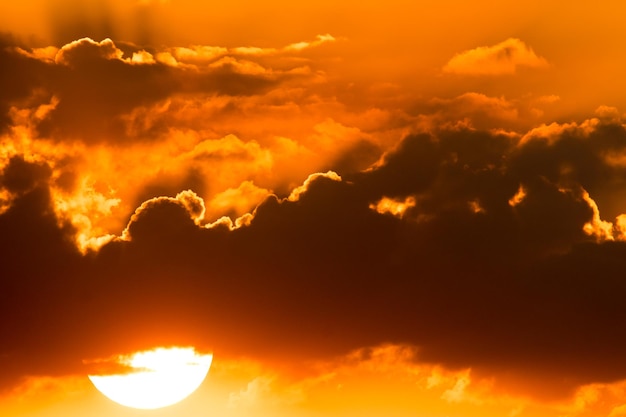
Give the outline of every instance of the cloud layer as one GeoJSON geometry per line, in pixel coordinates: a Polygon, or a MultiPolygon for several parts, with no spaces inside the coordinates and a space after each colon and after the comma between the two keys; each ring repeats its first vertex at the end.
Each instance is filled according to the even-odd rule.
{"type": "MultiPolygon", "coordinates": [[[[161,345],[186,345],[281,364],[318,360],[340,369],[342,357],[353,374],[369,363],[402,357],[401,366],[426,372],[433,387],[441,380],[439,398],[450,404],[472,400],[470,381],[495,381],[493,390],[549,399],[580,394],[581,387],[603,387],[626,379],[622,356],[626,343],[621,331],[626,314],[621,274],[626,268],[626,223],[621,192],[626,179],[626,128],[618,110],[604,105],[588,117],[555,122],[543,111],[561,100],[558,94],[493,95],[469,88],[442,96],[418,97],[405,85],[377,80],[358,82],[330,70],[337,58],[330,48],[344,41],[330,35],[277,47],[188,45],[183,47],[145,47],[119,41],[82,38],[58,47],[33,48],[4,36],[0,56],[6,64],[0,87],[0,334],[1,387],[8,388],[27,375],[64,376],[82,372],[82,360],[161,345]],[[353,351],[360,360],[345,359],[353,351]]],[[[514,73],[519,66],[544,67],[548,63],[520,40],[510,39],[498,45],[469,50],[450,59],[443,72],[480,75],[514,73]]],[[[260,376],[231,398],[239,406],[271,392],[273,381],[260,376]]]]}
{"type": "Polygon", "coordinates": [[[626,131],[621,124],[592,119],[581,124],[540,129],[519,137],[465,129],[407,136],[371,170],[341,177],[331,174],[312,177],[301,190],[284,200],[270,195],[238,229],[219,224],[203,226],[204,201],[191,191],[174,198],[157,198],[142,204],[130,220],[124,239],[112,241],[88,257],[81,256],[71,240],[72,227],[55,217],[49,188],[50,168],[14,157],[3,171],[2,185],[16,196],[1,219],[3,245],[8,251],[3,266],[3,332],[13,335],[3,343],[9,374],[59,372],[77,355],[88,356],[124,344],[161,343],[179,338],[229,351],[272,357],[276,355],[321,357],[388,341],[418,345],[420,359],[453,367],[471,367],[487,374],[504,368],[553,382],[565,374],[570,382],[551,387],[567,390],[583,383],[621,379],[626,371],[618,365],[625,342],[618,332],[624,317],[619,276],[625,253],[619,221],[611,235],[597,230],[607,224],[596,203],[612,197],[624,179],[624,168],[612,162],[622,151],[626,131]],[[381,201],[401,201],[406,207],[395,211],[381,209],[381,201]]]}

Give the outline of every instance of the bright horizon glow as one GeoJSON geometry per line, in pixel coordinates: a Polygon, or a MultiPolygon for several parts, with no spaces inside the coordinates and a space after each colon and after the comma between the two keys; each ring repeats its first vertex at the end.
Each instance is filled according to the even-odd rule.
{"type": "Polygon", "coordinates": [[[141,409],[154,409],[169,406],[179,402],[186,398],[198,388],[204,380],[209,370],[212,359],[212,354],[201,355],[195,352],[194,348],[187,348],[173,347],[171,348],[158,348],[148,351],[137,352],[129,356],[122,356],[117,359],[119,364],[126,365],[137,370],[126,374],[102,375],[88,375],[89,379],[100,392],[113,401],[124,406],[141,409]]]}

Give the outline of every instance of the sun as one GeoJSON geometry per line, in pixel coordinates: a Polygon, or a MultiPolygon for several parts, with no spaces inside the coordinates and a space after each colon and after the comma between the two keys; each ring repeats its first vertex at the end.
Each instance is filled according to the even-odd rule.
{"type": "Polygon", "coordinates": [[[180,402],[197,389],[206,377],[211,364],[212,354],[199,355],[192,347],[174,347],[168,348],[160,347],[152,350],[137,352],[131,355],[119,356],[115,359],[116,363],[128,368],[129,372],[104,375],[88,375],[89,379],[102,394],[115,402],[124,406],[141,409],[154,409],[168,406],[180,402]]]}

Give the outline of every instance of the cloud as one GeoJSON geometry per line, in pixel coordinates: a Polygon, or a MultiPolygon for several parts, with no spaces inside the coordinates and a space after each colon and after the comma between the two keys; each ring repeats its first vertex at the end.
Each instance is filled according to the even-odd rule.
{"type": "Polygon", "coordinates": [[[308,42],[302,42],[294,43],[289,45],[284,48],[287,51],[293,51],[291,50],[299,51],[307,48],[314,47],[321,45],[328,42],[335,42],[336,38],[329,34],[325,34],[323,35],[318,35],[314,41],[308,42]]]}
{"type": "MultiPolygon", "coordinates": [[[[486,404],[474,392],[483,377],[536,397],[567,397],[586,384],[622,380],[626,374],[621,357],[626,341],[621,335],[624,290],[617,279],[626,259],[622,190],[626,177],[626,132],[618,110],[602,106],[592,118],[566,123],[546,123],[531,114],[537,103],[555,101],[548,96],[496,97],[477,91],[407,102],[392,97],[404,93],[399,86],[346,86],[311,63],[307,71],[300,71],[307,49],[266,53],[206,47],[151,48],[117,42],[82,39],[52,52],[12,46],[1,50],[17,86],[0,92],[0,102],[7,118],[0,141],[0,246],[4,248],[0,277],[0,341],[1,384],[8,386],[25,375],[63,375],[78,371],[80,359],[174,343],[277,362],[327,361],[363,347],[392,343],[419,351],[419,358],[402,356],[402,366],[418,363],[447,370],[425,376],[445,407],[486,404]],[[356,103],[382,96],[380,107],[356,103]]],[[[235,390],[234,402],[271,395],[277,380],[254,378],[235,390]]],[[[358,363],[373,367],[386,365],[362,352],[358,363]]]]}
{"type": "Polygon", "coordinates": [[[433,98],[426,106],[428,113],[420,115],[421,121],[425,126],[426,130],[431,130],[438,127],[456,126],[460,128],[473,127],[481,129],[492,128],[496,126],[509,127],[515,126],[522,118],[522,114],[525,110],[519,103],[515,103],[502,97],[490,97],[483,94],[470,92],[450,99],[433,98]]]}
{"type": "MultiPolygon", "coordinates": [[[[580,135],[564,130],[549,144],[537,139],[520,144],[511,137],[473,130],[455,130],[407,136],[395,150],[388,152],[377,166],[365,172],[342,175],[331,174],[311,176],[289,199],[268,195],[241,227],[204,226],[205,199],[190,191],[146,201],[129,221],[126,238],[113,240],[88,257],[81,257],[68,238],[74,232],[55,217],[45,175],[32,177],[1,218],[1,236],[12,241],[3,276],[10,285],[5,293],[3,332],[14,335],[3,344],[4,353],[23,348],[24,355],[43,354],[36,346],[51,334],[70,335],[45,343],[56,364],[75,355],[94,357],[118,345],[161,344],[171,340],[247,355],[251,345],[259,357],[323,357],[390,340],[418,346],[422,360],[453,368],[470,367],[479,374],[496,375],[502,368],[530,381],[525,389],[564,394],[585,383],[623,378],[626,370],[616,365],[625,342],[619,337],[621,288],[612,277],[623,267],[624,243],[601,242],[584,230],[600,224],[596,210],[613,191],[607,184],[618,188],[625,172],[609,168],[601,156],[605,149],[618,149],[622,126],[598,125],[580,135]],[[403,216],[390,216],[382,202],[402,204],[403,216]],[[36,261],[22,266],[23,253],[35,253],[36,261]],[[54,280],[32,286],[52,270],[54,280]],[[75,332],[91,342],[77,345],[75,332]],[[24,252],[34,238],[38,245],[24,252]],[[208,330],[199,334],[193,331],[198,326],[208,330]],[[68,320],[81,312],[81,321],[68,320]],[[38,312],[27,319],[25,311],[38,312]]],[[[231,138],[229,148],[206,142],[189,155],[237,155],[250,148],[231,138]]],[[[19,372],[54,373],[63,370],[37,361],[29,364],[10,354],[13,364],[8,376],[19,372]]],[[[232,190],[257,198],[265,197],[250,182],[232,190]]],[[[450,399],[462,397],[455,384],[448,387],[450,399]]],[[[35,173],[37,165],[24,165],[35,173]]]]}
{"type": "MultiPolygon", "coordinates": [[[[347,172],[362,169],[379,157],[380,151],[371,136],[354,127],[329,119],[328,114],[342,115],[347,110],[332,107],[334,98],[318,96],[319,73],[302,64],[306,51],[297,51],[298,62],[292,60],[295,52],[283,49],[260,60],[255,55],[242,57],[227,47],[195,46],[185,48],[145,48],[124,42],[83,38],[60,47],[30,48],[7,36],[1,53],[6,55],[7,84],[0,94],[4,133],[2,143],[6,150],[3,165],[13,156],[30,154],[34,160],[47,162],[52,170],[51,190],[57,216],[75,227],[76,239],[84,250],[97,247],[121,232],[135,208],[145,200],[163,195],[174,196],[183,189],[193,189],[208,201],[228,189],[236,189],[249,181],[260,188],[285,195],[311,173],[335,168],[347,172]],[[120,170],[134,177],[133,185],[118,175],[120,170]],[[232,162],[241,151],[241,163],[232,162]],[[163,61],[163,54],[168,54],[172,61],[163,61]],[[139,155],[146,164],[136,164],[139,155]]],[[[236,215],[245,214],[242,204],[225,207],[222,200],[222,210],[211,210],[212,221],[234,210],[236,215]]],[[[11,204],[13,197],[5,188],[1,196],[3,210],[11,204]]],[[[258,200],[248,202],[248,211],[262,199],[259,193],[258,200]]],[[[328,35],[311,42],[330,42],[328,35]]]]}
{"type": "Polygon", "coordinates": [[[513,98],[502,96],[491,96],[480,92],[470,91],[451,97],[434,97],[414,104],[411,114],[413,126],[422,131],[428,132],[439,129],[447,130],[472,128],[476,129],[497,131],[514,135],[519,135],[527,132],[549,119],[545,116],[550,110],[550,106],[559,99],[552,97],[529,95],[513,98]]]}
{"type": "Polygon", "coordinates": [[[401,218],[408,209],[414,208],[416,204],[415,197],[410,196],[402,200],[396,200],[385,197],[381,199],[375,204],[370,204],[370,208],[382,214],[387,213],[391,214],[397,217],[401,218]]]}
{"type": "Polygon", "coordinates": [[[28,163],[21,157],[12,157],[5,167],[0,178],[0,183],[8,192],[18,194],[24,194],[36,187],[46,183],[51,174],[51,170],[46,164],[38,163],[28,163]]]}
{"type": "Polygon", "coordinates": [[[493,46],[483,46],[479,47],[459,53],[449,60],[443,68],[444,73],[476,75],[489,75],[512,74],[516,72],[518,67],[543,68],[548,66],[548,62],[543,58],[539,56],[528,46],[521,40],[514,38],[510,38],[493,46]]]}
{"type": "Polygon", "coordinates": [[[0,34],[0,57],[3,63],[3,75],[0,79],[0,133],[4,133],[8,131],[11,124],[10,110],[15,103],[25,101],[32,93],[34,89],[41,87],[45,79],[42,75],[46,72],[48,65],[38,60],[29,57],[21,52],[23,49],[18,41],[9,35],[4,34],[0,34]]]}
{"type": "Polygon", "coordinates": [[[336,38],[329,34],[322,35],[317,35],[315,40],[311,41],[303,41],[290,44],[282,48],[271,48],[249,47],[238,47],[230,49],[232,53],[240,55],[256,55],[258,56],[283,54],[295,52],[301,52],[307,49],[317,47],[326,43],[337,42],[336,38]]]}
{"type": "Polygon", "coordinates": [[[34,121],[37,137],[61,140],[78,140],[86,143],[153,139],[153,135],[144,131],[142,136],[126,136],[131,130],[124,128],[129,114],[175,97],[194,97],[205,98],[216,95],[239,96],[256,96],[278,87],[283,83],[293,79],[305,79],[314,75],[306,65],[291,63],[282,55],[275,58],[281,68],[272,68],[271,64],[234,56],[225,47],[197,46],[191,48],[153,49],[148,50],[129,43],[116,43],[110,39],[95,41],[89,38],[81,38],[59,48],[29,48],[17,45],[11,38],[5,41],[8,46],[3,49],[7,64],[7,76],[2,80],[13,80],[4,90],[0,102],[4,128],[10,124],[9,109],[14,106],[24,107],[23,99],[30,99],[34,103],[27,103],[27,108],[39,105],[54,96],[59,103],[41,120],[34,121]]]}
{"type": "Polygon", "coordinates": [[[244,214],[252,212],[255,207],[271,194],[269,190],[255,186],[252,181],[244,181],[236,188],[229,188],[215,195],[208,204],[207,211],[207,217],[211,219],[218,218],[225,215],[231,215],[236,218],[243,216],[244,214]]]}
{"type": "Polygon", "coordinates": [[[55,63],[66,65],[79,65],[90,61],[103,59],[112,60],[122,60],[123,52],[115,46],[112,40],[107,38],[100,42],[96,42],[89,38],[83,38],[65,45],[57,52],[55,59],[55,63]]]}

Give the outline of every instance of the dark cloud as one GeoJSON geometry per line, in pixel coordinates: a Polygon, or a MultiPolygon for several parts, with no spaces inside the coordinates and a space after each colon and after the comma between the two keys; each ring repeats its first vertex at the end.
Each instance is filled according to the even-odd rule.
{"type": "Polygon", "coordinates": [[[35,88],[41,87],[44,82],[46,67],[44,63],[29,58],[16,52],[15,48],[21,46],[20,42],[12,36],[8,34],[0,33],[0,60],[3,64],[0,68],[0,133],[5,133],[11,124],[11,119],[9,113],[11,106],[20,103],[24,103],[31,94],[35,88]]]}
{"type": "Polygon", "coordinates": [[[67,356],[59,346],[70,349],[68,345],[58,342],[67,338],[69,334],[74,334],[73,341],[77,343],[78,327],[85,325],[76,320],[80,283],[83,277],[80,258],[69,235],[72,231],[66,226],[60,225],[51,207],[50,194],[45,184],[35,185],[35,178],[41,178],[42,167],[14,159],[4,171],[4,179],[13,176],[28,180],[18,182],[22,191],[26,188],[23,184],[28,184],[28,190],[16,199],[10,209],[0,216],[0,246],[2,250],[0,302],[0,324],[6,337],[3,338],[1,360],[6,370],[0,379],[1,385],[14,384],[19,376],[52,372],[51,367],[57,373],[66,365],[71,364],[75,359],[67,356]],[[51,359],[60,362],[52,364],[51,359]]]}
{"type": "Polygon", "coordinates": [[[621,213],[620,201],[616,201],[616,195],[620,194],[626,177],[626,166],[618,161],[624,153],[624,144],[626,140],[626,131],[620,123],[601,123],[593,127],[566,128],[561,132],[546,132],[535,135],[516,150],[509,169],[515,173],[524,173],[538,177],[542,177],[551,182],[565,187],[579,185],[589,192],[611,219],[621,213]],[[610,163],[610,157],[615,159],[615,163],[610,163]]]}
{"type": "MultiPolygon", "coordinates": [[[[1,385],[7,388],[23,375],[81,372],[81,360],[162,344],[191,344],[218,352],[295,360],[339,355],[351,349],[394,341],[419,346],[419,359],[498,375],[513,373],[553,384],[551,391],[565,392],[583,383],[626,378],[622,357],[626,341],[620,330],[626,314],[622,276],[626,266],[626,243],[588,232],[602,219],[612,220],[621,213],[623,188],[626,183],[626,131],[617,118],[601,117],[578,124],[542,126],[523,135],[480,130],[494,120],[517,126],[518,110],[507,101],[470,93],[454,100],[431,102],[437,129],[407,136],[374,167],[364,170],[382,151],[364,135],[355,133],[355,139],[322,167],[338,170],[342,180],[323,174],[309,180],[303,193],[284,199],[272,195],[256,208],[251,223],[231,231],[226,222],[211,228],[199,226],[204,203],[192,192],[152,199],[139,205],[122,237],[82,256],[74,246],[75,230],[55,214],[52,185],[71,190],[77,179],[69,161],[58,161],[59,178],[45,162],[34,162],[26,155],[9,158],[0,176],[0,187],[13,200],[0,219],[0,341],[1,385]],[[376,211],[381,200],[406,206],[395,214],[376,211]],[[473,124],[443,123],[467,116],[467,104],[483,106],[470,114],[473,124]]],[[[10,107],[34,109],[55,97],[58,101],[45,117],[35,120],[40,136],[118,145],[138,138],[128,133],[123,117],[171,97],[260,94],[300,75],[273,71],[249,61],[216,58],[194,68],[158,62],[138,63],[131,58],[143,50],[136,45],[83,39],[64,46],[53,61],[35,57],[36,53],[5,37],[1,48],[0,129],[11,128],[10,107]]],[[[161,174],[136,194],[140,200],[179,193],[181,185],[205,188],[209,180],[198,167],[231,160],[252,166],[263,149],[232,139],[196,147],[191,154],[195,163],[181,176],[161,174]]],[[[140,131],[145,137],[157,136],[172,126],[168,122],[140,131]]]]}
{"type": "Polygon", "coordinates": [[[251,224],[231,231],[225,225],[202,229],[192,220],[201,210],[200,200],[189,193],[177,198],[158,198],[142,205],[130,221],[127,241],[115,241],[82,258],[67,239],[72,230],[59,224],[50,207],[45,167],[15,158],[3,172],[3,186],[23,191],[9,210],[0,216],[0,238],[4,249],[2,267],[2,342],[0,349],[5,384],[26,373],[58,373],[80,368],[79,360],[157,344],[192,344],[230,353],[294,359],[335,355],[354,348],[392,341],[418,345],[421,359],[451,366],[470,366],[478,371],[538,376],[564,392],[582,383],[617,380],[626,376],[622,358],[626,340],[620,329],[626,315],[623,302],[626,290],[620,278],[626,269],[626,242],[597,243],[582,230],[594,214],[581,189],[599,190],[601,173],[613,184],[619,184],[623,171],[611,168],[601,155],[622,150],[622,127],[602,124],[581,135],[560,131],[549,143],[540,138],[522,143],[506,135],[464,130],[407,136],[374,170],[345,176],[341,182],[323,175],[309,182],[305,193],[285,201],[272,196],[257,207],[251,224]],[[376,212],[370,206],[383,198],[415,198],[415,204],[400,217],[376,212]],[[523,185],[526,194],[514,203],[509,202],[523,185]]]}
{"type": "Polygon", "coordinates": [[[54,59],[44,58],[35,51],[23,46],[9,36],[0,39],[0,49],[3,65],[0,81],[0,129],[5,131],[11,124],[10,107],[37,109],[41,105],[49,104],[52,96],[59,100],[43,120],[33,120],[40,137],[50,137],[60,140],[74,139],[89,143],[100,143],[104,141],[121,143],[153,137],[164,133],[171,125],[166,128],[158,125],[141,132],[139,137],[129,133],[127,117],[133,109],[149,106],[174,96],[208,97],[218,95],[245,96],[259,94],[277,87],[286,80],[303,75],[284,73],[276,73],[254,64],[251,72],[246,69],[247,64],[231,59],[222,65],[213,66],[205,65],[197,67],[167,65],[154,59],[153,55],[139,47],[128,43],[120,44],[121,48],[108,38],[98,41],[87,38],[72,41],[61,48],[54,59]],[[149,61],[141,63],[133,60],[133,55],[145,53],[149,61]]]}
{"type": "Polygon", "coordinates": [[[45,185],[51,174],[51,170],[46,164],[40,163],[28,163],[23,158],[18,156],[10,159],[0,176],[0,185],[12,193],[24,193],[38,186],[45,185]]]}
{"type": "Polygon", "coordinates": [[[38,127],[40,135],[64,138],[74,138],[87,142],[107,140],[112,141],[125,141],[124,124],[120,116],[127,113],[136,107],[164,99],[180,87],[174,69],[162,64],[133,65],[122,60],[122,53],[111,40],[95,42],[87,38],[63,47],[57,55],[56,75],[52,77],[50,87],[59,100],[58,105],[38,127]]]}

